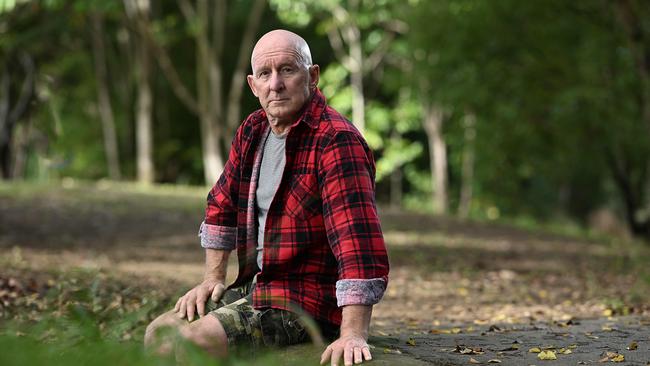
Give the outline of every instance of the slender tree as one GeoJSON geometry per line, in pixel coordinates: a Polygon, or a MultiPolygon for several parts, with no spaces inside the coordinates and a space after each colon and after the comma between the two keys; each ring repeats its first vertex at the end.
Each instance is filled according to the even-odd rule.
{"type": "Polygon", "coordinates": [[[118,147],[113,109],[111,105],[108,80],[104,41],[105,36],[103,14],[99,12],[90,12],[91,32],[91,41],[92,45],[97,88],[98,106],[100,118],[102,124],[104,148],[108,167],[109,177],[114,180],[120,180],[121,176],[118,147]]]}

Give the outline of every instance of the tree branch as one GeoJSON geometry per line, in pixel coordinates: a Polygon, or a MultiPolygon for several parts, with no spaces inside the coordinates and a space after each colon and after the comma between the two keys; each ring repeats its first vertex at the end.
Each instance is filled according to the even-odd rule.
{"type": "Polygon", "coordinates": [[[245,78],[245,71],[253,45],[254,38],[260,23],[266,4],[266,0],[256,0],[250,13],[246,28],[242,37],[236,67],[231,79],[231,83],[229,91],[227,122],[228,128],[235,129],[238,123],[240,109],[239,105],[244,88],[242,84],[245,78]]]}
{"type": "Polygon", "coordinates": [[[198,104],[196,100],[185,86],[177,72],[166,50],[158,44],[151,32],[149,24],[140,17],[135,15],[138,13],[133,11],[131,1],[129,0],[124,0],[125,8],[130,21],[126,23],[135,33],[140,35],[148,48],[152,51],[164,75],[171,85],[172,89],[181,102],[194,114],[199,114],[198,104]]]}
{"type": "Polygon", "coordinates": [[[192,22],[196,16],[196,12],[194,8],[191,3],[187,0],[178,0],[178,5],[185,19],[188,23],[192,22]]]}
{"type": "Polygon", "coordinates": [[[340,35],[339,31],[337,27],[332,27],[328,30],[327,34],[331,45],[337,59],[342,63],[345,68],[350,69],[351,63],[349,55],[345,52],[343,42],[340,35]]]}

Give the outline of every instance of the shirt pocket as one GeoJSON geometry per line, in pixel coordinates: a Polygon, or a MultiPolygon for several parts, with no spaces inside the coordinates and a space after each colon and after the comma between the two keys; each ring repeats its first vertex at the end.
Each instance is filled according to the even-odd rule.
{"type": "Polygon", "coordinates": [[[322,210],[320,195],[318,188],[318,184],[316,176],[312,174],[298,174],[291,177],[285,209],[288,216],[300,220],[308,220],[316,215],[321,214],[322,210]]]}

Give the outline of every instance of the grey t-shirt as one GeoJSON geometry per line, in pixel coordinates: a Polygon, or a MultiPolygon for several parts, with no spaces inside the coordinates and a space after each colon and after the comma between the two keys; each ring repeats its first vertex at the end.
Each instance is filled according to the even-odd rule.
{"type": "Polygon", "coordinates": [[[265,225],[269,208],[281,181],[286,161],[285,150],[287,132],[282,135],[276,135],[271,131],[268,136],[264,146],[256,193],[256,201],[258,212],[258,228],[257,263],[260,269],[262,269],[265,225]]]}

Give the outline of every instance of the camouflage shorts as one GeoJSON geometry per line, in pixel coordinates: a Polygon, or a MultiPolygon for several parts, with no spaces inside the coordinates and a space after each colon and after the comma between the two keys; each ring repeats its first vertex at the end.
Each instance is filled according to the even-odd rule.
{"type": "Polygon", "coordinates": [[[278,309],[255,309],[252,305],[252,289],[253,285],[249,284],[243,287],[227,290],[221,300],[216,303],[211,300],[206,304],[210,313],[218,319],[224,328],[228,339],[229,348],[234,351],[242,346],[249,351],[251,345],[254,350],[263,347],[278,347],[309,341],[309,335],[304,320],[297,314],[289,311],[278,309]]]}

